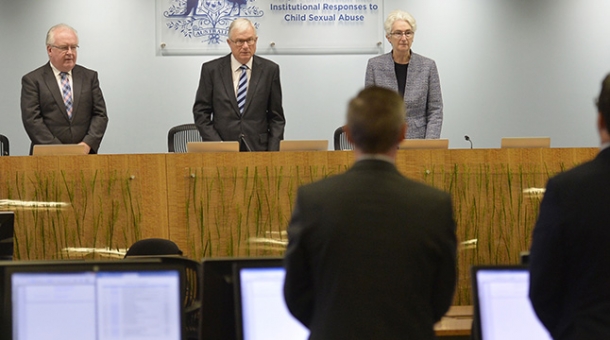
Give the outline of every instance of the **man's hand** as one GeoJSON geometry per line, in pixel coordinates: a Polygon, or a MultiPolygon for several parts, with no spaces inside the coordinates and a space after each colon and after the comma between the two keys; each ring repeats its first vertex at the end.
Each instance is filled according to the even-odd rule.
{"type": "Polygon", "coordinates": [[[77,145],[83,145],[85,146],[84,150],[84,154],[89,154],[89,153],[91,149],[89,145],[88,146],[85,142],[81,142],[77,145]]]}

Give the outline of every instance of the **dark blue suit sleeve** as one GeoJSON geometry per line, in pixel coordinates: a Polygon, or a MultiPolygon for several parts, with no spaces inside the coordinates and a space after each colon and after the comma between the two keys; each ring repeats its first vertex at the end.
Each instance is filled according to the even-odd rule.
{"type": "Polygon", "coordinates": [[[312,276],[304,240],[306,231],[305,218],[301,211],[302,200],[301,189],[298,194],[297,200],[288,229],[288,233],[289,243],[285,254],[284,263],[286,269],[286,273],[284,287],[284,295],[287,306],[290,312],[302,323],[307,327],[310,325],[314,307],[314,296],[312,276]]]}
{"type": "Polygon", "coordinates": [[[539,217],[534,230],[529,260],[530,272],[530,285],[529,296],[533,307],[538,317],[551,334],[557,328],[562,307],[562,290],[560,285],[564,282],[563,277],[563,250],[561,242],[561,233],[566,221],[568,209],[562,206],[560,191],[552,179],[548,182],[546,191],[540,207],[539,217]]]}

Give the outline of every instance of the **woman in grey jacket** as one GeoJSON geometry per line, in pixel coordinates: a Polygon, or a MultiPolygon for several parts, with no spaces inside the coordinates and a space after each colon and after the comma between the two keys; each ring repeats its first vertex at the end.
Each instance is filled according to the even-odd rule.
{"type": "Polygon", "coordinates": [[[406,119],[408,125],[406,138],[415,139],[439,139],[441,133],[443,114],[443,104],[439,77],[435,62],[433,60],[412,52],[411,47],[417,27],[415,19],[407,12],[399,10],[391,12],[385,22],[384,26],[386,33],[386,37],[392,46],[392,52],[372,58],[368,61],[366,72],[365,87],[373,86],[373,85],[392,89],[398,92],[404,99],[407,114],[406,119]]]}

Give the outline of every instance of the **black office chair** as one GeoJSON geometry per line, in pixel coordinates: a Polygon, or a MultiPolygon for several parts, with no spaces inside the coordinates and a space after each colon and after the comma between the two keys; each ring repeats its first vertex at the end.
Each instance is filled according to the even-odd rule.
{"type": "Polygon", "coordinates": [[[201,302],[202,298],[201,291],[201,280],[202,274],[201,263],[182,256],[183,252],[179,248],[173,241],[159,238],[149,238],[140,240],[134,243],[128,250],[125,256],[126,259],[133,258],[151,257],[160,258],[163,262],[175,263],[177,262],[184,266],[185,282],[185,293],[184,310],[187,339],[192,340],[198,339],[199,335],[199,324],[201,316],[201,302]]]}
{"type": "Polygon", "coordinates": [[[136,256],[147,256],[170,255],[176,255],[180,256],[184,254],[173,241],[167,239],[157,238],[149,238],[140,240],[131,245],[125,255],[125,258],[136,256]]]}
{"type": "Polygon", "coordinates": [[[0,156],[9,156],[9,141],[7,137],[3,135],[0,134],[0,156]]]}
{"type": "Polygon", "coordinates": [[[343,128],[343,126],[342,126],[338,128],[337,128],[334,133],[334,149],[337,150],[353,150],[353,145],[348,141],[347,136],[343,128]]]}
{"type": "Polygon", "coordinates": [[[183,153],[187,152],[186,146],[188,142],[198,142],[203,141],[201,136],[195,124],[183,124],[171,128],[168,133],[168,151],[170,152],[183,153]]]}

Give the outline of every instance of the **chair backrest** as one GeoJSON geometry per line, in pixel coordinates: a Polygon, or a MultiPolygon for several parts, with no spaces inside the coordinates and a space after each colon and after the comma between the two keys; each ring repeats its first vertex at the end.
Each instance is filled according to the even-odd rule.
{"type": "Polygon", "coordinates": [[[157,238],[148,238],[137,241],[130,246],[125,256],[125,258],[133,256],[148,256],[171,255],[182,255],[183,253],[173,241],[167,239],[157,238]]]}
{"type": "Polygon", "coordinates": [[[7,137],[3,135],[0,134],[0,156],[9,156],[9,141],[7,137]]]}
{"type": "Polygon", "coordinates": [[[203,140],[195,124],[183,124],[171,128],[168,133],[168,152],[185,153],[187,152],[187,142],[199,142],[203,140]]]}
{"type": "Polygon", "coordinates": [[[343,128],[343,126],[342,126],[338,128],[337,128],[334,133],[334,149],[337,150],[353,150],[353,145],[348,141],[347,136],[343,128]]]}

